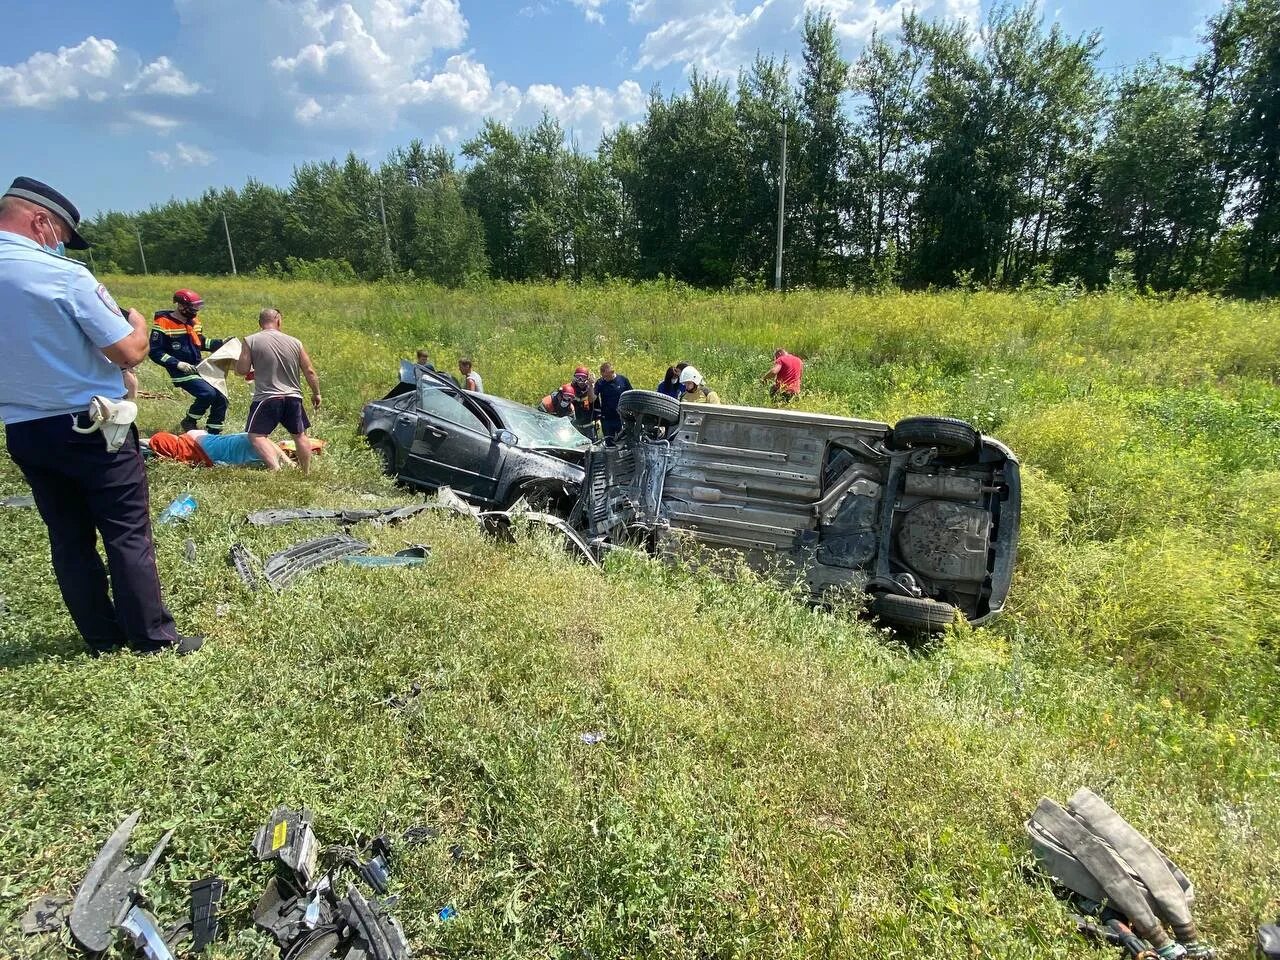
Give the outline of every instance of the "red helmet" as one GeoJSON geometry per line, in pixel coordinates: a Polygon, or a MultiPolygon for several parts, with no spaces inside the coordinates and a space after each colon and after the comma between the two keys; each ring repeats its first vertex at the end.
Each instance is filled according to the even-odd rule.
{"type": "Polygon", "coordinates": [[[572,383],[566,383],[560,388],[560,392],[567,394],[574,394],[574,389],[572,383]]]}
{"type": "Polygon", "coordinates": [[[173,302],[181,307],[184,307],[193,312],[197,312],[202,308],[204,303],[199,294],[192,290],[188,289],[178,289],[173,296],[173,302]]]}
{"type": "Polygon", "coordinates": [[[575,378],[581,377],[586,378],[590,376],[590,371],[586,366],[580,365],[575,368],[574,375],[575,378]]]}

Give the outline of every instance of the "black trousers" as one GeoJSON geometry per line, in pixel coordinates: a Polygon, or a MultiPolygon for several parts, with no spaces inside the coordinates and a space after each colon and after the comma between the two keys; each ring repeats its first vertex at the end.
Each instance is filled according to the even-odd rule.
{"type": "Polygon", "coordinates": [[[64,415],[6,425],[8,452],[26,478],[49,533],[52,561],[63,599],[80,634],[95,652],[124,644],[140,650],[153,649],[177,642],[174,620],[162,600],[152,536],[146,473],[134,430],[117,453],[108,452],[101,431],[82,436],[72,430],[73,416],[64,415]],[[102,537],[107,557],[106,570],[97,549],[97,535],[102,537]],[[107,568],[110,573],[111,596],[108,592],[107,568]]]}

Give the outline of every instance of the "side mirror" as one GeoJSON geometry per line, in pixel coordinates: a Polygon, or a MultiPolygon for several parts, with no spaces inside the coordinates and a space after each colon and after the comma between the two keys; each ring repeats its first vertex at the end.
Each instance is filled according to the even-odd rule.
{"type": "Polygon", "coordinates": [[[497,432],[496,438],[500,444],[511,446],[517,446],[519,442],[519,438],[512,432],[506,429],[502,429],[497,432]]]}

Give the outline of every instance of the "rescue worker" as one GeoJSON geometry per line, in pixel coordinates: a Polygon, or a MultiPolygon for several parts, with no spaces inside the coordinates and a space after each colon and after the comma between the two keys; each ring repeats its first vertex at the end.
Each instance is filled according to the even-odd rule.
{"type": "Polygon", "coordinates": [[[703,376],[696,368],[687,364],[680,372],[680,382],[684,392],[681,399],[685,402],[690,402],[714,404],[721,404],[722,402],[718,394],[706,386],[703,376]]]}
{"type": "Polygon", "coordinates": [[[541,402],[541,406],[544,411],[558,417],[574,418],[576,413],[576,394],[572,383],[566,383],[551,394],[544,397],[541,402]]]}
{"type": "Polygon", "coordinates": [[[173,384],[193,396],[193,402],[180,425],[181,432],[195,429],[201,417],[208,411],[206,430],[216,435],[224,428],[227,409],[227,398],[198,374],[196,368],[205,352],[212,352],[222,346],[222,340],[205,341],[198,313],[204,302],[194,290],[180,289],[173,294],[174,309],[158,311],[154,314],[149,353],[151,360],[165,368],[173,384]]]}
{"type": "Polygon", "coordinates": [[[571,384],[576,401],[574,415],[575,425],[580,432],[592,439],[596,439],[595,420],[595,385],[587,366],[580,365],[575,369],[571,384]]]}
{"type": "Polygon", "coordinates": [[[122,371],[138,365],[148,354],[147,321],[138,310],[123,311],[83,264],[61,256],[64,248],[83,250],[89,245],[78,232],[79,212],[64,196],[42,182],[19,176],[0,200],[0,419],[5,422],[7,451],[26,479],[48,531],[53,570],[75,627],[94,656],[126,646],[141,654],[173,648],[183,655],[201,648],[203,637],[181,637],[162,598],[152,536],[147,479],[135,429],[130,428],[119,448],[112,452],[102,431],[84,432],[93,425],[88,410],[95,397],[118,403],[127,393],[122,371]],[[107,555],[105,568],[96,544],[100,534],[107,555]]]}
{"type": "Polygon", "coordinates": [[[803,371],[803,361],[797,356],[790,354],[783,348],[777,348],[774,354],[774,363],[762,378],[763,382],[774,381],[770,386],[770,396],[779,398],[785,402],[789,402],[799,393],[803,371]]]}

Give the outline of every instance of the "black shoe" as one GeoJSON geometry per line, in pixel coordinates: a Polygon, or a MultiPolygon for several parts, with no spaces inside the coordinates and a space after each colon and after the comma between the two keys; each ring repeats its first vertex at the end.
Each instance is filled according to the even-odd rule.
{"type": "Polygon", "coordinates": [[[185,637],[179,637],[175,642],[153,646],[141,647],[133,647],[134,652],[141,656],[149,656],[163,653],[170,650],[175,650],[178,656],[185,656],[200,650],[205,640],[204,634],[185,637]]]}
{"type": "Polygon", "coordinates": [[[198,426],[198,422],[194,417],[188,416],[180,421],[179,433],[184,433],[188,431],[195,430],[198,426]]]}
{"type": "Polygon", "coordinates": [[[92,640],[86,641],[88,652],[91,657],[96,658],[127,648],[127,643],[122,639],[115,640],[92,640]]]}

